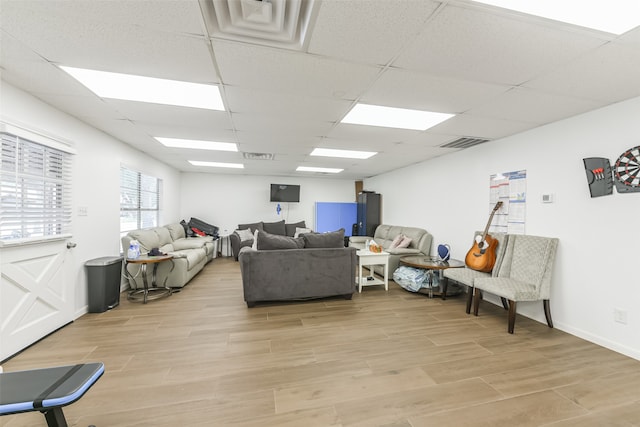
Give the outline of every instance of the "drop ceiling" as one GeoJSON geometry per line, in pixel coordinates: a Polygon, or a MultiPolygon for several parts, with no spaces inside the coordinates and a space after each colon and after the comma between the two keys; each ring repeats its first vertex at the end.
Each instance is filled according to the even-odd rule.
{"type": "MultiPolygon", "coordinates": [[[[149,0],[58,0],[54,1],[0,0],[2,79],[49,104],[183,172],[284,176],[318,176],[294,171],[298,165],[345,169],[341,174],[321,176],[358,180],[466,148],[465,144],[446,145],[463,138],[491,141],[640,95],[640,27],[619,36],[465,1],[399,0],[149,0]],[[214,111],[99,98],[60,69],[59,65],[219,85],[227,111],[214,111]],[[339,123],[356,102],[456,114],[453,118],[423,132],[339,123]],[[237,143],[238,153],[167,148],[155,140],[153,136],[237,143]],[[310,157],[315,147],[379,152],[367,160],[310,157]],[[189,160],[245,164],[242,170],[204,168],[190,165],[189,160]],[[254,154],[272,154],[270,160],[254,154]]],[[[10,116],[10,106],[3,103],[3,116],[10,116]]]]}

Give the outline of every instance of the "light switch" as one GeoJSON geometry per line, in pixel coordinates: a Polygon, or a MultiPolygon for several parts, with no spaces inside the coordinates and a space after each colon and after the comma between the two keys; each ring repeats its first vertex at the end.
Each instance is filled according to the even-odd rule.
{"type": "Polygon", "coordinates": [[[87,216],[88,214],[88,207],[84,206],[79,206],[78,209],[78,216],[87,216]]]}

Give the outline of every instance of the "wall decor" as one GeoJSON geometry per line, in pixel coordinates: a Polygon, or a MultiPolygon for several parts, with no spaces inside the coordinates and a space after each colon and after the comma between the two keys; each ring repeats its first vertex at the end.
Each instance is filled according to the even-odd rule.
{"type": "Polygon", "coordinates": [[[626,151],[619,156],[613,167],[610,164],[609,159],[600,157],[596,157],[584,158],[583,161],[589,190],[592,198],[613,194],[613,190],[614,184],[618,193],[625,193],[640,192],[640,146],[636,146],[626,151]]]}

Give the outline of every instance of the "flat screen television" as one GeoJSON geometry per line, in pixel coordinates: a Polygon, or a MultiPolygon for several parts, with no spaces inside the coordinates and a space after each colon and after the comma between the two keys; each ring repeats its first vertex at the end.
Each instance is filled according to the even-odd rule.
{"type": "Polygon", "coordinates": [[[271,184],[270,195],[270,202],[299,202],[300,194],[300,185],[280,184],[271,184]]]}

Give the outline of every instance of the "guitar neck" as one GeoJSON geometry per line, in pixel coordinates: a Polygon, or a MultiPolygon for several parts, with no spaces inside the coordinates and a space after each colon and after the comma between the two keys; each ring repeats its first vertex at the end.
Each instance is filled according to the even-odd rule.
{"type": "Polygon", "coordinates": [[[488,232],[488,230],[490,226],[495,213],[501,206],[503,202],[499,201],[500,202],[497,202],[492,211],[490,215],[487,223],[482,235],[482,241],[484,241],[488,232]]]}

